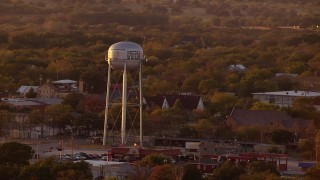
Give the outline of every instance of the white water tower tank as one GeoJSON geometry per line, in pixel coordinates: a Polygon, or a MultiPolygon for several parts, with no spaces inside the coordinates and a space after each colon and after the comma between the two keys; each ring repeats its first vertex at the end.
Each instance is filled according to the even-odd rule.
{"type": "Polygon", "coordinates": [[[120,70],[124,69],[124,64],[126,64],[127,69],[130,70],[134,70],[139,68],[140,64],[143,59],[143,50],[141,46],[135,43],[131,42],[123,41],[124,42],[119,42],[114,44],[109,47],[108,52],[108,56],[107,60],[113,70],[114,69],[120,70]]]}

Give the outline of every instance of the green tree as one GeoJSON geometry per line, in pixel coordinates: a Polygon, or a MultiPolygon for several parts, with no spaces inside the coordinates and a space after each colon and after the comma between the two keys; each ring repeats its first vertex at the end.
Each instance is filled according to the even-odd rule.
{"type": "Polygon", "coordinates": [[[26,166],[21,170],[20,174],[20,178],[23,179],[36,179],[40,180],[55,179],[68,179],[81,180],[92,179],[92,175],[89,163],[83,161],[79,162],[64,162],[62,163],[58,162],[51,158],[52,159],[45,159],[38,162],[34,164],[27,166],[26,166]]]}
{"type": "Polygon", "coordinates": [[[211,101],[212,105],[215,110],[215,112],[219,112],[221,113],[221,117],[225,117],[225,115],[229,114],[229,110],[230,112],[234,106],[235,108],[235,106],[237,102],[237,97],[233,96],[234,95],[218,92],[211,97],[211,101]]]}
{"type": "Polygon", "coordinates": [[[240,175],[245,173],[245,169],[242,167],[238,165],[236,165],[229,161],[227,161],[220,166],[215,169],[214,170],[212,175],[213,177],[213,179],[217,179],[226,180],[237,179],[241,176],[240,175]]]}
{"type": "Polygon", "coordinates": [[[210,90],[211,90],[217,87],[218,87],[218,82],[212,79],[208,79],[206,80],[202,80],[200,81],[197,89],[201,92],[199,93],[206,94],[210,92],[210,90]]]}
{"type": "Polygon", "coordinates": [[[252,141],[256,142],[260,140],[261,130],[261,129],[253,127],[241,127],[243,128],[238,128],[235,133],[236,133],[236,137],[240,140],[245,141],[252,141]]]}
{"type": "MultiPolygon", "coordinates": [[[[100,93],[104,92],[105,88],[104,84],[106,83],[102,83],[100,82],[105,82],[105,77],[103,73],[103,70],[99,71],[96,68],[98,67],[91,67],[87,69],[86,70],[86,71],[82,73],[80,78],[84,81],[85,85],[84,90],[90,93],[100,93]]],[[[100,68],[99,66],[98,68],[100,68]]]]}
{"type": "Polygon", "coordinates": [[[262,102],[256,102],[252,104],[254,105],[249,109],[254,110],[278,110],[279,108],[278,106],[273,104],[262,102]]]}
{"type": "Polygon", "coordinates": [[[181,87],[181,88],[182,91],[186,91],[197,92],[197,88],[201,79],[199,78],[201,77],[195,76],[188,76],[184,81],[181,87]]]}
{"type": "Polygon", "coordinates": [[[64,129],[67,124],[71,124],[70,123],[69,113],[72,112],[72,107],[69,105],[68,105],[56,104],[58,105],[54,105],[47,107],[46,112],[48,118],[46,123],[50,126],[54,128],[57,128],[64,129]]]}
{"type": "Polygon", "coordinates": [[[30,146],[16,142],[9,142],[1,144],[0,147],[0,165],[22,166],[30,164],[29,163],[29,161],[33,156],[34,152],[30,146]]]}
{"type": "Polygon", "coordinates": [[[84,99],[84,98],[83,94],[77,93],[71,93],[69,94],[65,97],[64,98],[62,102],[63,105],[69,105],[74,109],[76,109],[82,99],[84,99]]]}
{"type": "Polygon", "coordinates": [[[277,170],[276,167],[271,164],[266,163],[268,162],[262,161],[255,161],[250,164],[249,169],[250,173],[261,173],[266,172],[274,174],[278,176],[280,176],[280,174],[277,170]]]}
{"type": "Polygon", "coordinates": [[[169,163],[169,164],[171,163],[171,159],[163,155],[159,154],[153,154],[149,155],[145,157],[140,161],[139,162],[141,165],[155,167],[153,166],[159,165],[163,165],[169,163]]]}
{"type": "Polygon", "coordinates": [[[210,137],[213,133],[214,126],[213,125],[209,120],[205,119],[200,119],[195,126],[195,128],[198,133],[200,137],[210,137]]]}
{"type": "MultiPolygon", "coordinates": [[[[306,97],[297,97],[299,98],[295,98],[292,104],[292,109],[294,110],[298,110],[298,111],[300,110],[315,111],[314,103],[314,99],[306,97]]],[[[306,91],[305,93],[307,93],[306,91]]]]}

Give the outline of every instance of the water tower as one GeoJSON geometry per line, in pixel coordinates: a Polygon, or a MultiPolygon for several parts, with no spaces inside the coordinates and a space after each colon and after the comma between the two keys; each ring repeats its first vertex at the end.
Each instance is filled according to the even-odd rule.
{"type": "Polygon", "coordinates": [[[110,46],[108,50],[108,54],[105,60],[108,62],[108,72],[107,87],[106,102],[105,115],[104,128],[103,141],[103,145],[106,145],[107,137],[106,132],[107,134],[108,118],[108,110],[110,103],[111,105],[110,98],[110,84],[111,70],[122,70],[123,72],[122,77],[123,75],[122,86],[122,97],[121,104],[122,108],[121,129],[121,141],[122,145],[126,145],[126,128],[127,92],[127,75],[128,71],[139,71],[139,100],[138,107],[139,105],[140,123],[140,146],[143,146],[142,125],[142,63],[144,55],[143,54],[143,50],[141,46],[135,43],[123,41],[124,42],[119,42],[114,44],[110,46]]]}

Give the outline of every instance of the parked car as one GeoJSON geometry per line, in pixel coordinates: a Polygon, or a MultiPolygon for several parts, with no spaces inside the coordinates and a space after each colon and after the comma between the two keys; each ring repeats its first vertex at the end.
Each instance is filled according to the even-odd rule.
{"type": "Polygon", "coordinates": [[[74,159],[77,160],[86,160],[87,158],[83,156],[78,154],[79,155],[76,155],[74,159]]]}
{"type": "Polygon", "coordinates": [[[103,156],[102,155],[101,160],[108,161],[110,160],[108,156],[103,156]]]}

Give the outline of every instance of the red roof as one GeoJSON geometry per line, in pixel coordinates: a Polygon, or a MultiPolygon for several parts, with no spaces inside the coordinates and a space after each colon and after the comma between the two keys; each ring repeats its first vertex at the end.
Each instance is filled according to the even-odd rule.
{"type": "Polygon", "coordinates": [[[153,154],[162,154],[168,156],[177,156],[182,154],[180,150],[178,149],[161,150],[145,149],[140,149],[140,156],[145,156],[153,154]]]}
{"type": "Polygon", "coordinates": [[[287,154],[283,154],[269,153],[257,153],[251,152],[253,153],[242,153],[238,155],[244,157],[244,156],[251,157],[258,157],[256,158],[260,157],[258,158],[267,157],[275,158],[279,157],[278,158],[285,157],[289,156],[287,154]]]}

